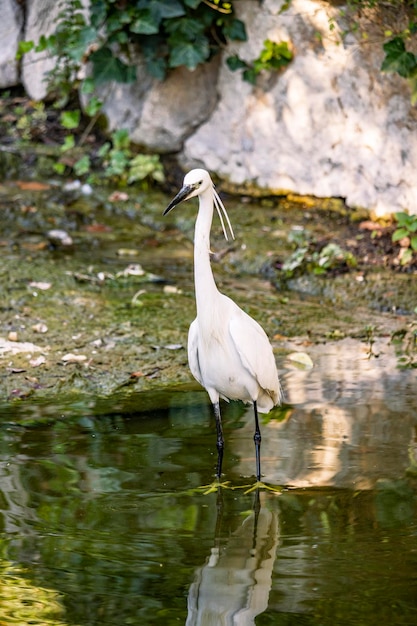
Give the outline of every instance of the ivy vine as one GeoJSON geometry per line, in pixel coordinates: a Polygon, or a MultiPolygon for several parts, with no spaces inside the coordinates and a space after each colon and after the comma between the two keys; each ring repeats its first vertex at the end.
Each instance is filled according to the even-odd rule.
{"type": "Polygon", "coordinates": [[[81,70],[87,62],[91,63],[92,73],[83,82],[82,89],[91,92],[97,86],[109,81],[127,83],[136,81],[136,62],[138,50],[143,54],[148,74],[162,81],[169,70],[181,66],[193,70],[199,65],[208,61],[230,41],[245,41],[247,37],[244,23],[235,16],[233,3],[220,0],[139,0],[133,4],[125,0],[94,0],[87,11],[80,0],[61,0],[61,9],[55,31],[48,37],[42,36],[38,42],[21,41],[18,53],[19,57],[31,50],[39,52],[46,50],[57,58],[57,63],[48,76],[49,88],[58,91],[65,100],[76,82],[81,70]]]}

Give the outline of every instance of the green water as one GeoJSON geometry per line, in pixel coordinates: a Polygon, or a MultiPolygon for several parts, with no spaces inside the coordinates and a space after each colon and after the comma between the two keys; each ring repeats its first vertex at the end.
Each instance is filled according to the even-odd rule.
{"type": "Polygon", "coordinates": [[[5,407],[1,414],[0,451],[1,571],[0,622],[7,624],[100,625],[225,624],[345,625],[414,624],[417,616],[417,409],[414,374],[393,369],[384,374],[384,366],[363,358],[355,341],[322,346],[312,351],[315,369],[305,372],[287,367],[281,371],[287,396],[287,418],[262,424],[264,481],[285,487],[280,494],[261,490],[258,511],[255,494],[238,487],[254,483],[253,414],[237,403],[223,406],[226,446],[224,470],[231,487],[205,496],[198,488],[212,482],[215,463],[215,430],[205,392],[167,390],[160,397],[164,408],[148,409],[153,392],[137,393],[131,403],[137,410],[102,412],[105,405],[31,405],[29,422],[24,406],[5,407]],[[350,374],[342,376],[340,354],[350,358],[350,374]]]}
{"type": "MultiPolygon", "coordinates": [[[[238,239],[214,267],[218,286],[263,324],[272,341],[285,393],[285,406],[268,414],[262,425],[262,468],[265,482],[279,490],[247,493],[254,480],[253,412],[236,403],[222,406],[226,447],[223,467],[228,487],[206,495],[201,487],[212,482],[216,463],[215,428],[206,393],[191,381],[185,350],[188,327],[195,314],[192,272],[192,233],[196,205],[189,205],[164,222],[161,214],[169,199],[160,194],[130,193],[127,203],[110,201],[109,190],[96,190],[88,199],[64,192],[56,184],[37,194],[11,184],[0,186],[2,234],[0,238],[0,586],[0,624],[68,626],[177,625],[197,626],[297,625],[406,626],[417,623],[417,409],[415,368],[398,369],[398,356],[415,360],[412,312],[416,306],[414,276],[377,271],[321,281],[317,296],[277,291],[260,273],[266,260],[290,252],[287,235],[291,225],[313,217],[319,229],[338,230],[338,217],[304,212],[301,206],[251,207],[238,201],[227,203],[238,239]],[[64,228],[74,240],[67,250],[51,245],[48,230],[64,228]],[[307,352],[314,368],[300,370],[290,357],[293,352],[307,352]],[[393,331],[403,331],[396,353],[389,339],[393,331]],[[143,274],[125,272],[131,263],[143,265],[143,274]]],[[[226,251],[215,223],[212,248],[226,251]]]]}

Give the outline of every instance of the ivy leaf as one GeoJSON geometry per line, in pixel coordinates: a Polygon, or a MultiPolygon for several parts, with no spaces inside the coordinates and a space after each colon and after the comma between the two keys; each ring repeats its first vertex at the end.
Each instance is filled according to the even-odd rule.
{"type": "Polygon", "coordinates": [[[247,40],[247,35],[245,25],[241,20],[235,18],[230,22],[224,24],[223,31],[226,37],[232,40],[245,41],[247,40]]]}
{"type": "Polygon", "coordinates": [[[238,55],[229,56],[226,60],[227,65],[231,71],[235,71],[241,69],[247,68],[247,63],[241,59],[238,55]]]}
{"type": "Polygon", "coordinates": [[[167,66],[167,58],[165,54],[163,55],[160,54],[162,37],[152,35],[144,38],[141,42],[143,54],[144,54],[147,72],[152,76],[160,80],[165,78],[167,66]]]}
{"type": "Polygon", "coordinates": [[[88,173],[89,172],[91,167],[91,163],[90,159],[88,155],[85,155],[79,159],[74,165],[74,171],[77,176],[81,176],[88,173]]]}
{"type": "Polygon", "coordinates": [[[75,140],[74,135],[70,134],[72,135],[67,135],[64,140],[64,143],[61,145],[60,149],[62,153],[72,150],[75,146],[75,140]]]}
{"type": "Polygon", "coordinates": [[[148,35],[155,34],[159,32],[159,28],[160,20],[156,19],[152,13],[147,9],[138,12],[138,16],[136,20],[132,23],[130,27],[130,31],[137,34],[143,34],[148,35]]]}
{"type": "Polygon", "coordinates": [[[102,84],[108,81],[114,81],[122,83],[130,83],[136,81],[136,68],[133,66],[129,66],[122,62],[121,60],[114,56],[110,48],[104,46],[90,55],[90,59],[93,65],[93,78],[96,85],[102,84]]]}
{"type": "Polygon", "coordinates": [[[280,69],[284,66],[288,65],[292,59],[292,53],[288,46],[287,42],[281,41],[283,42],[276,43],[270,40],[266,40],[264,43],[264,47],[258,58],[254,63],[254,67],[258,73],[263,69],[280,69]]]}
{"type": "Polygon", "coordinates": [[[178,17],[184,15],[185,11],[181,3],[177,0],[139,0],[136,5],[138,9],[148,9],[159,25],[160,19],[178,17]]]}
{"type": "Polygon", "coordinates": [[[104,22],[106,21],[107,17],[107,8],[106,3],[102,0],[96,0],[90,4],[90,21],[92,25],[99,29],[104,22]]]}
{"type": "Polygon", "coordinates": [[[75,129],[79,126],[80,118],[80,110],[75,110],[71,111],[63,111],[60,116],[60,122],[63,127],[69,130],[75,129]]]}
{"type": "Polygon", "coordinates": [[[191,8],[196,9],[201,2],[201,0],[184,0],[184,3],[185,5],[190,7],[191,8]]]}
{"type": "Polygon", "coordinates": [[[149,74],[154,77],[160,80],[164,79],[166,75],[166,61],[161,57],[151,57],[145,58],[146,68],[149,74]]]}
{"type": "Polygon", "coordinates": [[[417,235],[413,235],[410,240],[410,242],[411,248],[415,251],[417,251],[417,235]]]}
{"type": "Polygon", "coordinates": [[[253,67],[249,67],[243,71],[243,79],[253,85],[257,84],[256,83],[257,72],[256,71],[253,67]]]}
{"type": "Polygon", "coordinates": [[[169,66],[173,68],[183,65],[187,67],[188,69],[193,70],[201,63],[205,61],[209,56],[210,52],[208,41],[205,37],[201,37],[198,41],[192,42],[183,41],[171,49],[170,55],[169,66]]]}
{"type": "Polygon", "coordinates": [[[417,67],[417,63],[415,55],[406,50],[404,40],[399,35],[384,44],[383,48],[386,55],[381,67],[381,71],[394,72],[405,78],[409,77],[417,67]]]}
{"type": "Polygon", "coordinates": [[[16,55],[16,59],[19,60],[21,59],[23,55],[31,51],[34,47],[34,42],[32,41],[20,41],[18,45],[18,49],[16,55]]]}
{"type": "Polygon", "coordinates": [[[68,55],[73,59],[77,61],[81,61],[88,47],[96,41],[98,36],[96,29],[91,27],[83,27],[77,34],[76,40],[68,47],[68,55]]]}
{"type": "Polygon", "coordinates": [[[121,151],[129,148],[130,142],[129,133],[127,129],[122,129],[117,130],[113,132],[111,136],[113,143],[113,147],[117,150],[121,151]]]}
{"type": "Polygon", "coordinates": [[[170,35],[168,43],[173,44],[184,41],[193,42],[199,37],[201,37],[206,26],[199,20],[187,17],[185,18],[171,20],[164,25],[166,30],[170,35]]]}
{"type": "Polygon", "coordinates": [[[84,106],[85,112],[88,116],[93,117],[98,114],[101,109],[103,104],[101,100],[94,96],[92,96],[85,106],[85,108],[84,106]]]}

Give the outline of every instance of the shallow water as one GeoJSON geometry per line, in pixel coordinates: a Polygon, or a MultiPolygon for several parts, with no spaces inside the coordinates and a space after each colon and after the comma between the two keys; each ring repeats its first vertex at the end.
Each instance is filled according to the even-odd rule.
{"type": "MultiPolygon", "coordinates": [[[[25,355],[4,354],[0,379],[5,403],[0,405],[0,565],[1,571],[0,624],[85,626],[158,625],[185,624],[189,626],[269,624],[288,625],[406,625],[417,623],[417,409],[415,369],[399,370],[395,350],[384,337],[409,324],[411,317],[378,314],[364,302],[349,297],[343,285],[340,298],[310,298],[277,292],[259,277],[259,269],[287,240],[275,228],[299,220],[301,211],[280,215],[276,206],[258,213],[236,205],[232,222],[242,221],[236,245],[215,269],[219,285],[264,324],[275,345],[285,396],[285,405],[265,416],[262,426],[262,468],[265,482],[278,489],[247,493],[254,480],[253,411],[237,403],[222,406],[226,444],[224,467],[226,487],[208,494],[200,487],[211,484],[216,463],[215,428],[207,394],[189,381],[185,350],[187,328],[194,314],[191,237],[196,207],[177,215],[186,237],[160,215],[168,199],[141,196],[139,204],[114,205],[107,199],[64,199],[52,188],[45,198],[10,197],[5,187],[3,209],[1,330],[16,332],[20,341],[32,342],[46,358],[42,367],[25,355]],[[51,225],[69,230],[75,242],[70,251],[51,249],[46,234],[51,225]],[[300,369],[284,355],[307,351],[314,369],[300,369]],[[132,260],[143,264],[146,276],[119,275],[132,260]],[[323,342],[326,336],[368,336],[368,342],[351,339],[323,342]],[[64,362],[67,353],[84,357],[86,361],[64,362]],[[43,334],[36,330],[40,321],[49,329],[43,334]],[[163,292],[164,282],[179,290],[163,292]],[[37,286],[47,280],[51,286],[44,291],[37,286]]],[[[400,305],[398,275],[393,288],[376,281],[394,313],[400,305]]],[[[400,297],[414,308],[415,288],[400,297]]],[[[225,246],[216,233],[215,249],[225,246]]]]}
{"type": "MultiPolygon", "coordinates": [[[[239,625],[260,624],[334,625],[413,624],[417,619],[417,407],[415,370],[397,370],[395,356],[387,342],[378,342],[372,347],[379,356],[370,358],[366,345],[351,339],[308,347],[315,368],[301,371],[286,361],[281,370],[286,399],[285,410],[272,413],[262,427],[262,457],[265,482],[284,488],[278,493],[262,489],[258,500],[242,486],[254,483],[253,423],[251,411],[236,403],[223,406],[226,446],[224,471],[230,487],[206,495],[198,488],[211,482],[215,465],[215,431],[206,392],[191,389],[161,392],[161,409],[150,409],[149,394],[137,394],[129,412],[96,404],[56,406],[42,403],[4,408],[0,415],[1,491],[1,582],[0,621],[7,624],[102,625],[140,624],[239,625]]],[[[295,342],[286,347],[296,350],[305,348],[295,342]]]]}

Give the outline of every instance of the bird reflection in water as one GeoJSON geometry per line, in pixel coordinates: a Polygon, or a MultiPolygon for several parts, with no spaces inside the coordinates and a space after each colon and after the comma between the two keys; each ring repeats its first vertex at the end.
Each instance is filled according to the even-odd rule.
{"type": "Polygon", "coordinates": [[[221,538],[222,531],[223,503],[220,489],[217,502],[218,508],[215,538],[215,543],[205,565],[196,570],[195,579],[190,588],[188,596],[188,614],[186,626],[250,626],[255,624],[254,618],[267,609],[272,580],[272,574],[279,538],[278,515],[260,504],[259,490],[255,491],[255,498],[252,512],[234,533],[226,539],[221,538]]]}

